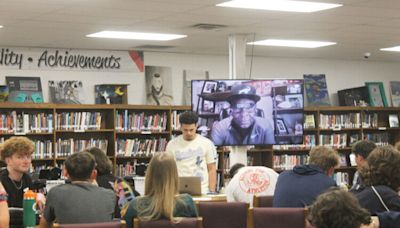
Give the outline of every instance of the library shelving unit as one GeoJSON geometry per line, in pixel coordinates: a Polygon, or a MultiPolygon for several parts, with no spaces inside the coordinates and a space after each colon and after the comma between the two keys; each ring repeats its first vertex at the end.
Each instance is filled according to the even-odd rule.
{"type": "Polygon", "coordinates": [[[52,104],[0,103],[0,142],[14,136],[26,136],[35,142],[35,151],[32,157],[33,169],[38,169],[57,166],[62,167],[66,157],[71,154],[93,146],[100,147],[113,162],[114,172],[118,175],[127,175],[132,173],[135,164],[148,163],[153,153],[165,150],[166,144],[174,134],[179,134],[177,123],[177,114],[191,108],[187,106],[158,106],[136,105],[118,105],[52,104]]]}
{"type": "Polygon", "coordinates": [[[352,107],[332,106],[328,107],[304,108],[305,119],[304,126],[304,144],[295,146],[273,146],[273,167],[278,171],[287,169],[291,169],[294,165],[307,163],[309,150],[314,146],[319,145],[327,145],[337,150],[341,156],[340,166],[335,172],[335,177],[338,184],[345,183],[343,184],[351,185],[356,169],[355,163],[350,160],[351,146],[357,141],[363,139],[368,139],[375,142],[379,146],[393,144],[400,140],[400,133],[398,125],[398,117],[400,112],[400,108],[386,107],[352,107]],[[397,123],[390,123],[390,119],[397,123]]]}
{"type": "MultiPolygon", "coordinates": [[[[123,176],[131,174],[136,164],[147,164],[155,152],[164,151],[168,141],[175,136],[180,134],[179,114],[191,108],[187,106],[114,105],[37,104],[17,103],[0,103],[0,142],[14,136],[22,135],[31,139],[35,144],[35,151],[32,164],[34,169],[39,169],[48,167],[61,166],[68,155],[88,147],[95,146],[102,148],[113,162],[115,174],[123,176]]],[[[278,171],[290,169],[295,165],[307,163],[309,150],[315,145],[327,145],[337,149],[341,156],[341,167],[336,170],[338,183],[344,182],[350,185],[356,168],[350,161],[351,145],[359,139],[369,139],[380,145],[393,144],[400,140],[399,116],[400,108],[384,107],[317,107],[304,109],[304,145],[284,145],[265,147],[258,147],[248,150],[248,165],[261,165],[273,168],[278,171]]],[[[230,147],[219,147],[217,170],[222,185],[230,167],[229,161],[230,147]]]]}

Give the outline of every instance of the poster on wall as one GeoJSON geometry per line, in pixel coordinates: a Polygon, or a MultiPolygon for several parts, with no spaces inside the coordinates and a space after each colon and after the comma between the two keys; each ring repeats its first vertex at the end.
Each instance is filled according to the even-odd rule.
{"type": "Polygon", "coordinates": [[[173,105],[174,103],[172,93],[172,72],[170,67],[152,66],[145,66],[146,88],[146,104],[153,105],[173,105]]]}
{"type": "Polygon", "coordinates": [[[84,102],[83,86],[82,81],[56,81],[50,80],[49,82],[48,80],[50,102],[60,104],[83,104],[84,102]]]}
{"type": "Polygon", "coordinates": [[[305,74],[304,77],[305,89],[308,106],[331,106],[330,102],[327,86],[325,75],[326,74],[305,74]]]}
{"type": "Polygon", "coordinates": [[[209,73],[208,71],[194,70],[184,70],[183,73],[184,78],[183,85],[183,100],[185,105],[191,105],[191,81],[194,80],[208,80],[209,78],[209,73]]]}
{"type": "Polygon", "coordinates": [[[8,86],[4,85],[0,85],[0,102],[6,102],[8,100],[9,92],[8,86]]]}
{"type": "Polygon", "coordinates": [[[6,82],[9,89],[9,96],[8,101],[11,102],[26,103],[24,102],[31,103],[44,103],[42,92],[41,82],[40,77],[22,77],[6,76],[6,82]]]}
{"type": "Polygon", "coordinates": [[[342,106],[366,106],[370,105],[368,103],[369,99],[368,90],[366,86],[362,86],[362,87],[351,88],[338,91],[339,105],[342,106]]]}
{"type": "Polygon", "coordinates": [[[128,93],[127,88],[128,84],[101,84],[99,85],[95,85],[95,103],[98,104],[126,104],[128,103],[128,99],[127,97],[128,93]]]}
{"type": "Polygon", "coordinates": [[[390,86],[391,98],[392,106],[395,107],[400,107],[400,81],[390,81],[390,86]]]}

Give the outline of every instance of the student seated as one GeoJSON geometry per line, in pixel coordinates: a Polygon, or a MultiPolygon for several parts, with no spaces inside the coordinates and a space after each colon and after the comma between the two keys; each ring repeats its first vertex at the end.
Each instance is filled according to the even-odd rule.
{"type": "Polygon", "coordinates": [[[250,204],[250,206],[253,206],[253,199],[254,195],[259,196],[272,196],[274,193],[276,183],[278,178],[278,174],[272,169],[267,167],[261,166],[249,166],[245,167],[242,163],[237,163],[231,167],[230,171],[231,179],[225,190],[228,202],[245,202],[250,204]]]}
{"type": "Polygon", "coordinates": [[[87,152],[80,152],[70,155],[65,162],[65,166],[64,175],[72,182],[54,187],[48,192],[45,210],[40,223],[40,227],[51,227],[51,225],[56,219],[59,224],[93,223],[112,221],[116,202],[116,197],[113,191],[100,187],[93,183],[96,178],[95,160],[93,156],[87,152]]]}
{"type": "Polygon", "coordinates": [[[361,140],[357,142],[352,146],[352,153],[355,154],[355,158],[357,166],[357,170],[354,175],[353,181],[353,185],[349,191],[353,193],[356,193],[361,191],[364,189],[364,185],[362,179],[359,174],[359,170],[367,163],[366,159],[368,156],[376,146],[374,142],[367,140],[361,140]]]}
{"type": "Polygon", "coordinates": [[[127,182],[116,176],[112,174],[112,164],[111,160],[107,157],[106,153],[100,149],[96,147],[93,147],[85,150],[94,156],[96,163],[97,176],[96,181],[99,186],[104,188],[109,189],[115,192],[117,197],[117,203],[115,209],[115,218],[119,218],[125,213],[130,201],[135,198],[133,191],[127,182]]]}
{"type": "Polygon", "coordinates": [[[133,218],[138,218],[144,221],[163,219],[169,220],[173,222],[179,222],[176,217],[197,217],[197,213],[195,205],[191,196],[187,194],[178,195],[178,175],[176,163],[172,155],[165,152],[160,152],[155,154],[151,160],[147,169],[145,180],[145,193],[143,197],[139,197],[131,201],[125,216],[126,224],[127,228],[133,228],[133,218]]]}
{"type": "Polygon", "coordinates": [[[400,211],[400,197],[397,192],[400,186],[400,152],[396,150],[391,146],[385,146],[383,147],[378,147],[371,152],[367,159],[367,164],[361,169],[360,174],[366,186],[364,190],[356,194],[356,196],[362,206],[370,211],[373,215],[379,212],[390,211],[400,211]]]}
{"type": "Polygon", "coordinates": [[[317,196],[326,190],[331,187],[336,186],[336,182],[332,178],[335,167],[337,167],[339,163],[339,156],[337,152],[329,147],[322,146],[318,146],[311,149],[310,153],[309,164],[307,165],[298,165],[293,168],[293,170],[285,171],[279,175],[274,194],[273,203],[273,207],[303,207],[312,204],[317,196]]]}
{"type": "Polygon", "coordinates": [[[363,224],[370,224],[371,220],[369,212],[361,207],[354,195],[350,193],[337,188],[333,188],[318,196],[313,204],[309,208],[309,212],[308,221],[316,228],[359,228],[363,224]]]}

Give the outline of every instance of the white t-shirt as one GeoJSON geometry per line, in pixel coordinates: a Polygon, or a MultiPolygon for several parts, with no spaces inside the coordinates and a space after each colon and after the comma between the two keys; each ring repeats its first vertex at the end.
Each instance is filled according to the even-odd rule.
{"type": "Polygon", "coordinates": [[[166,148],[167,152],[172,154],[176,160],[178,171],[178,175],[183,177],[186,176],[200,176],[202,181],[202,193],[205,194],[209,191],[209,184],[208,171],[207,164],[214,163],[216,162],[216,149],[213,143],[208,139],[198,134],[194,140],[190,141],[184,140],[182,134],[169,142],[166,148]]]}
{"type": "Polygon", "coordinates": [[[240,168],[238,172],[230,181],[225,190],[228,202],[248,202],[252,207],[253,203],[253,196],[274,195],[275,187],[277,181],[278,175],[274,170],[263,166],[249,166],[240,168]]]}

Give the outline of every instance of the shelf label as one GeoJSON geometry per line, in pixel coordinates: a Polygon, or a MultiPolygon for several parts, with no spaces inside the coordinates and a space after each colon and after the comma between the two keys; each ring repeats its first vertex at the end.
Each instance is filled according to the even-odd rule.
{"type": "Polygon", "coordinates": [[[15,132],[14,135],[26,135],[26,132],[15,132]]]}
{"type": "Polygon", "coordinates": [[[74,132],[79,133],[85,132],[85,130],[83,129],[75,129],[74,132]]]}
{"type": "Polygon", "coordinates": [[[378,130],[383,131],[388,129],[385,127],[378,127],[378,130]]]}
{"type": "Polygon", "coordinates": [[[337,126],[333,126],[332,129],[334,131],[341,131],[341,126],[339,125],[337,126]]]}
{"type": "Polygon", "coordinates": [[[150,131],[141,131],[141,134],[152,134],[152,132],[150,131]]]}

